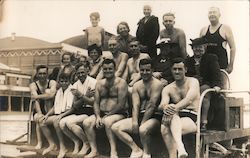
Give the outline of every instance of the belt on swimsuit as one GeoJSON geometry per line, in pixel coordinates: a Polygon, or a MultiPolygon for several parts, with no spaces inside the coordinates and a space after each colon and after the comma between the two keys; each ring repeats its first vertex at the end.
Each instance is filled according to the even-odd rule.
{"type": "Polygon", "coordinates": [[[196,115],[197,115],[197,112],[187,109],[183,109],[178,112],[185,112],[190,113],[196,115]]]}

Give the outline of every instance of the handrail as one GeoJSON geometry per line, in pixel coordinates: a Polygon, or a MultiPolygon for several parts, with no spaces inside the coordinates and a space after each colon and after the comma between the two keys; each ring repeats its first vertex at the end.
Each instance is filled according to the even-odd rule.
{"type": "Polygon", "coordinates": [[[34,101],[30,100],[29,109],[29,114],[28,127],[28,136],[27,134],[28,140],[28,144],[32,143],[31,142],[30,137],[31,139],[31,118],[33,110],[32,106],[33,108],[32,104],[33,102],[34,101]]]}
{"type": "MultiPolygon", "coordinates": [[[[196,158],[200,158],[200,151],[201,147],[200,142],[200,127],[201,113],[202,103],[204,98],[207,93],[211,92],[215,92],[216,90],[213,88],[209,88],[211,89],[205,89],[207,90],[203,91],[200,97],[198,109],[197,114],[197,123],[196,140],[196,158]]],[[[225,89],[221,90],[217,93],[248,93],[250,96],[250,91],[246,90],[223,90],[225,89]]]]}
{"type": "Polygon", "coordinates": [[[220,69],[220,73],[221,71],[224,75],[225,74],[226,77],[228,81],[228,89],[232,89],[231,88],[230,80],[228,72],[223,69],[220,69]]]}

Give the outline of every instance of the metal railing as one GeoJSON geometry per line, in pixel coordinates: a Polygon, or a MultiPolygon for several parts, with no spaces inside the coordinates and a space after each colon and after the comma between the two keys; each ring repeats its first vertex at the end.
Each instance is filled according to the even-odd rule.
{"type": "MultiPolygon", "coordinates": [[[[200,97],[198,109],[197,116],[197,124],[196,139],[196,158],[200,158],[201,143],[200,136],[200,127],[201,113],[202,103],[204,98],[206,94],[211,92],[215,92],[215,89],[211,88],[212,89],[207,89],[204,91],[203,92],[200,97]]],[[[219,93],[248,93],[250,96],[250,91],[244,90],[240,91],[239,89],[239,91],[233,90],[220,90],[219,93]]]]}

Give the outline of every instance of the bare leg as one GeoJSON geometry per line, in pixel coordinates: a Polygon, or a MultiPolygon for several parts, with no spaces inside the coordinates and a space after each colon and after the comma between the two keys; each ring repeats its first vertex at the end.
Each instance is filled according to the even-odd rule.
{"type": "Polygon", "coordinates": [[[60,149],[59,152],[59,154],[57,158],[63,158],[67,152],[68,151],[66,147],[65,148],[63,133],[58,122],[53,122],[54,127],[56,131],[57,137],[58,135],[60,149]]]}
{"type": "Polygon", "coordinates": [[[140,136],[143,147],[144,155],[143,157],[151,157],[150,154],[150,147],[151,137],[151,133],[155,130],[160,127],[160,122],[156,119],[153,118],[148,120],[140,126],[139,130],[140,132],[140,136]]]}
{"type": "Polygon", "coordinates": [[[91,116],[84,120],[83,122],[83,126],[91,148],[91,152],[87,155],[86,154],[85,158],[91,158],[95,157],[99,154],[97,150],[96,139],[95,126],[96,119],[95,115],[91,115],[91,116]]]}
{"type": "Polygon", "coordinates": [[[124,118],[124,116],[123,115],[119,115],[115,114],[117,115],[112,115],[105,118],[103,124],[104,122],[106,134],[108,138],[110,145],[111,149],[111,153],[110,154],[111,158],[118,158],[118,156],[116,146],[116,138],[114,134],[111,129],[112,125],[116,122],[124,118]]]}
{"type": "Polygon", "coordinates": [[[132,149],[131,156],[131,157],[135,158],[136,157],[141,157],[143,153],[142,149],[139,147],[137,145],[133,140],[131,136],[127,133],[132,133],[132,120],[131,118],[127,118],[119,121],[113,124],[111,130],[115,133],[117,137],[130,147],[132,149]]]}
{"type": "Polygon", "coordinates": [[[171,132],[170,127],[162,124],[161,127],[161,132],[163,139],[164,142],[168,151],[169,155],[170,158],[176,158],[177,154],[176,148],[176,144],[171,132]]]}
{"type": "Polygon", "coordinates": [[[173,137],[175,141],[177,146],[178,156],[179,157],[187,157],[188,154],[187,153],[185,149],[184,145],[182,141],[182,122],[179,116],[175,114],[174,114],[171,121],[170,125],[170,129],[173,137]]]}
{"type": "Polygon", "coordinates": [[[69,115],[71,116],[68,116],[62,119],[61,120],[59,124],[60,128],[67,137],[68,135],[68,139],[69,137],[74,143],[74,149],[72,153],[73,154],[77,154],[79,151],[80,146],[80,142],[77,137],[77,136],[72,133],[68,128],[66,125],[66,122],[71,121],[72,118],[74,118],[74,115],[69,115]]]}
{"type": "Polygon", "coordinates": [[[47,140],[49,144],[48,148],[45,149],[42,154],[44,155],[48,153],[53,150],[57,150],[55,149],[57,148],[55,142],[53,138],[50,130],[47,126],[48,125],[46,125],[42,123],[40,126],[41,126],[41,129],[47,140]]]}
{"type": "Polygon", "coordinates": [[[41,130],[39,122],[39,117],[40,117],[38,113],[37,112],[34,116],[34,119],[36,123],[36,130],[37,142],[37,146],[36,144],[35,149],[41,149],[42,147],[42,139],[41,130]]]}
{"type": "Polygon", "coordinates": [[[67,127],[77,136],[82,140],[83,144],[82,149],[77,153],[80,155],[85,155],[88,151],[90,147],[87,139],[86,135],[83,130],[78,124],[80,124],[89,116],[84,114],[82,115],[77,115],[75,119],[70,122],[66,123],[67,127]]]}

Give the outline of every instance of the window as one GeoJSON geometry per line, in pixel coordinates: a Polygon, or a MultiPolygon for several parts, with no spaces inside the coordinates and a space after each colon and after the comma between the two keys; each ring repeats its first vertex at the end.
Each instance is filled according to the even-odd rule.
{"type": "Polygon", "coordinates": [[[11,97],[11,111],[21,111],[21,106],[22,108],[21,104],[22,105],[21,97],[11,97]]]}
{"type": "Polygon", "coordinates": [[[0,96],[0,111],[8,111],[8,96],[0,96]]]}
{"type": "Polygon", "coordinates": [[[24,97],[23,102],[24,107],[24,111],[29,111],[30,97],[24,97]]]}

